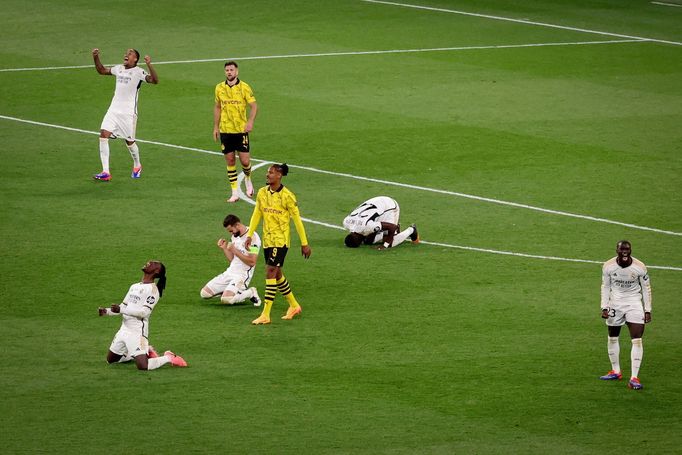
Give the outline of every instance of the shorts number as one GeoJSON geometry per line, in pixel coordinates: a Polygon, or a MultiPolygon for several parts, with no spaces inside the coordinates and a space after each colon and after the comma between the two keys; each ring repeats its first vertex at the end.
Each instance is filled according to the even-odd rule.
{"type": "Polygon", "coordinates": [[[616,313],[615,309],[609,309],[607,310],[609,317],[615,317],[616,313]]]}
{"type": "Polygon", "coordinates": [[[272,258],[276,258],[277,254],[277,248],[273,248],[272,250],[272,254],[271,256],[272,258]]]}

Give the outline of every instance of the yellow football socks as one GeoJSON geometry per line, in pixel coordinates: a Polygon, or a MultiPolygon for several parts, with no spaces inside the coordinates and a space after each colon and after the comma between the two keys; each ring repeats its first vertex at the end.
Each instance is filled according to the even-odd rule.
{"type": "Polygon", "coordinates": [[[228,179],[232,190],[236,190],[237,188],[237,170],[236,166],[237,165],[233,166],[228,165],[227,168],[228,179]]]}

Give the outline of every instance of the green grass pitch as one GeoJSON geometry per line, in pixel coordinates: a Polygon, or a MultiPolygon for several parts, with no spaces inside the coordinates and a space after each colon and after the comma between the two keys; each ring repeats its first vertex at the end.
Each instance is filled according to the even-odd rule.
{"type": "MultiPolygon", "coordinates": [[[[428,9],[363,1],[137,2],[35,1],[5,0],[0,7],[0,279],[1,299],[0,453],[24,453],[521,454],[679,453],[682,442],[682,385],[680,297],[682,238],[682,8],[645,1],[589,1],[413,0],[428,9]],[[240,77],[254,87],[260,109],[252,139],[253,159],[295,164],[285,182],[297,195],[304,218],[337,226],[354,206],[373,195],[391,195],[401,203],[403,225],[416,222],[425,243],[383,251],[345,249],[342,231],[321,224],[305,223],[314,255],[305,262],[296,236],[284,270],[304,310],[301,319],[280,321],[287,305],[277,297],[271,327],[250,326],[260,310],[247,305],[228,307],[199,299],[199,288],[226,266],[215,240],[223,235],[221,220],[230,211],[248,221],[253,207],[244,201],[229,206],[222,156],[140,141],[145,172],[140,180],[130,180],[130,156],[120,140],[111,143],[113,181],[102,185],[90,179],[100,168],[96,134],[114,90],[114,80],[95,73],[90,51],[99,46],[104,64],[116,64],[131,45],[156,61],[161,84],[141,87],[138,139],[216,152],[211,136],[214,85],[223,79],[223,57],[240,61],[240,77]],[[644,338],[643,391],[596,379],[609,369],[604,325],[599,316],[600,264],[489,253],[452,246],[601,262],[613,256],[617,240],[631,239],[634,255],[652,267],[654,312],[644,338]],[[121,321],[97,316],[97,306],[119,302],[147,259],[160,258],[168,267],[168,289],[151,319],[150,341],[159,349],[173,349],[188,360],[190,368],[137,372],[133,365],[106,365],[104,355],[121,321]],[[462,197],[470,195],[635,225],[631,227],[462,197]],[[9,69],[87,66],[83,67],[18,71],[9,69]],[[74,132],[28,121],[83,130],[74,132]]],[[[630,343],[626,332],[621,335],[621,364],[628,375],[630,343]]],[[[261,258],[253,284],[263,291],[264,277],[261,258]]],[[[264,182],[265,167],[255,171],[255,183],[264,182]]]]}

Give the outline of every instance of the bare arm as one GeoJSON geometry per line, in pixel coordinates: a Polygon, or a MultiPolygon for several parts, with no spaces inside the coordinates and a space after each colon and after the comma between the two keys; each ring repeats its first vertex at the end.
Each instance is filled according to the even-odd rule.
{"type": "Polygon", "coordinates": [[[148,83],[154,84],[158,84],[159,80],[158,75],[156,72],[155,68],[152,66],[151,62],[151,58],[149,55],[145,55],[144,59],[150,73],[146,76],[145,81],[148,83]]]}
{"type": "Polygon", "coordinates": [[[257,114],[258,108],[257,104],[254,100],[254,102],[249,104],[249,117],[245,126],[245,132],[248,133],[252,131],[253,129],[255,119],[257,114]]]}
{"type": "Polygon", "coordinates": [[[92,50],[93,59],[94,61],[95,67],[98,73],[102,75],[111,75],[111,70],[103,65],[100,60],[100,52],[98,48],[96,48],[92,50]]]}
{"type": "Polygon", "coordinates": [[[392,244],[394,236],[398,228],[399,227],[395,224],[385,222],[381,222],[381,227],[383,231],[387,231],[383,238],[383,245],[378,247],[378,249],[382,249],[390,247],[392,244]]]}
{"type": "Polygon", "coordinates": [[[221,107],[219,102],[216,102],[214,108],[214,122],[213,133],[214,141],[218,141],[220,137],[219,125],[221,116],[221,107]]]}

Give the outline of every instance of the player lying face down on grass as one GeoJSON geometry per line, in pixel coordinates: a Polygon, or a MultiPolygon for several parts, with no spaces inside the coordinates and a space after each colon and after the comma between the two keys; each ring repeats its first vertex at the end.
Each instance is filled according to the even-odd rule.
{"type": "Polygon", "coordinates": [[[149,318],[163,293],[166,285],[166,269],[163,263],[151,259],[142,268],[143,275],[142,281],[131,285],[121,304],[114,304],[107,308],[100,307],[98,310],[99,316],[122,316],[122,323],[110,346],[107,356],[107,363],[123,363],[134,359],[139,370],[153,370],[171,362],[173,366],[185,367],[187,364],[184,359],[170,351],[166,351],[163,356],[159,356],[148,341],[149,318]]]}
{"type": "Polygon", "coordinates": [[[408,238],[414,243],[419,243],[419,237],[415,223],[401,233],[399,224],[400,210],[399,204],[394,199],[384,196],[378,196],[363,202],[344,219],[343,225],[350,233],[345,237],[344,242],[347,247],[356,248],[363,244],[371,245],[380,244],[377,249],[384,249],[397,246],[408,238]]]}
{"type": "Polygon", "coordinates": [[[266,175],[266,186],[259,189],[256,199],[256,203],[250,223],[245,245],[248,250],[259,223],[263,219],[262,241],[266,266],[266,286],[264,296],[265,305],[260,317],[251,322],[255,325],[271,324],[270,313],[277,291],[287,299],[289,307],[282,319],[289,320],[300,314],[302,310],[300,305],[296,300],[288,282],[282,272],[284,261],[291,243],[290,234],[290,220],[293,219],[301,244],[301,252],[304,258],[309,258],[312,253],[301,218],[296,197],[293,192],[282,184],[282,178],[287,175],[289,170],[288,166],[284,163],[270,166],[266,175]]]}

